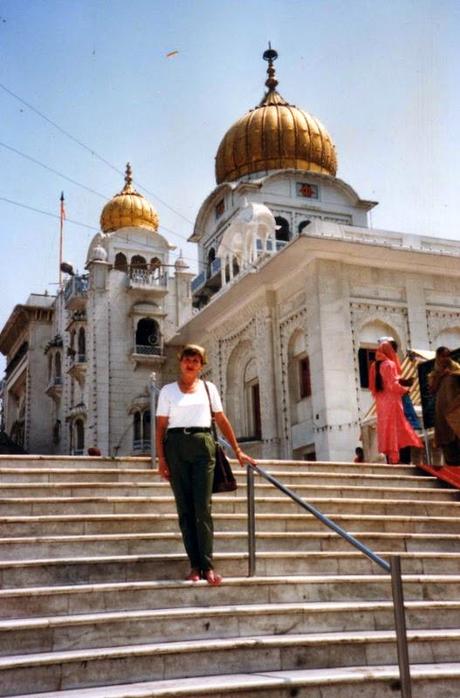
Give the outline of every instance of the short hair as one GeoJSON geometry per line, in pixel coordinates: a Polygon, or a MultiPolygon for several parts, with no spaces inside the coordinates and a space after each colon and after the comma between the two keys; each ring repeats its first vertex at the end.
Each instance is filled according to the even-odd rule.
{"type": "Polygon", "coordinates": [[[206,350],[202,346],[195,344],[186,344],[183,348],[178,354],[179,361],[183,359],[185,356],[196,356],[196,355],[200,356],[203,365],[207,364],[207,357],[206,350]]]}

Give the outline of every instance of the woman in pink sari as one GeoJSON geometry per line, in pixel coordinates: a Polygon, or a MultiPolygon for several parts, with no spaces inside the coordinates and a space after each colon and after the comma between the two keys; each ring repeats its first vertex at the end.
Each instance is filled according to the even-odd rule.
{"type": "Polygon", "coordinates": [[[398,357],[390,343],[386,341],[381,343],[376,353],[376,358],[369,375],[369,385],[376,402],[378,446],[379,452],[384,453],[388,463],[399,463],[399,449],[409,446],[422,448],[422,442],[410,425],[405,416],[401,398],[404,393],[408,392],[408,388],[401,385],[400,380],[401,369],[398,357]]]}

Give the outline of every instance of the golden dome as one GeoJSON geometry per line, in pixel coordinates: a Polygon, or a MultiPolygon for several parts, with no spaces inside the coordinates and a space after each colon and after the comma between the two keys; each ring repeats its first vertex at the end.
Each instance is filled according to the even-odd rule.
{"type": "Polygon", "coordinates": [[[260,104],[235,122],[226,133],[219,146],[216,157],[216,180],[218,184],[227,181],[232,181],[251,173],[282,169],[295,169],[335,176],[337,169],[337,161],[335,147],[325,127],[315,118],[306,112],[286,102],[276,90],[277,83],[273,62],[277,57],[277,53],[270,47],[263,57],[269,64],[266,85],[268,89],[260,104]]]}
{"type": "Polygon", "coordinates": [[[158,215],[154,208],[144,197],[135,190],[132,184],[132,173],[130,164],[128,163],[126,168],[125,181],[125,185],[122,191],[114,196],[104,207],[101,214],[100,221],[101,230],[106,233],[114,231],[124,227],[138,227],[147,228],[155,232],[158,229],[159,221],[158,215]]]}

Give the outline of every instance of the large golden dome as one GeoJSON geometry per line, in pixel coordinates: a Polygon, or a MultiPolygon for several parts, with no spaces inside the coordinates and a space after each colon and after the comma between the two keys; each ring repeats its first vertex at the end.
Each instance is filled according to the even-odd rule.
{"type": "Polygon", "coordinates": [[[219,146],[216,157],[216,179],[218,184],[227,181],[233,181],[247,174],[280,169],[295,169],[335,176],[337,169],[337,161],[335,147],[325,127],[315,118],[306,112],[286,102],[276,90],[277,83],[273,62],[277,57],[277,52],[270,48],[264,53],[264,57],[269,63],[266,85],[268,89],[260,104],[235,122],[226,133],[219,146]]]}
{"type": "Polygon", "coordinates": [[[158,229],[159,221],[158,214],[150,203],[146,200],[144,196],[137,192],[132,185],[132,172],[129,162],[126,168],[125,185],[122,191],[114,196],[104,207],[101,214],[100,221],[101,230],[106,233],[114,231],[124,227],[140,227],[149,229],[155,231],[158,229]]]}

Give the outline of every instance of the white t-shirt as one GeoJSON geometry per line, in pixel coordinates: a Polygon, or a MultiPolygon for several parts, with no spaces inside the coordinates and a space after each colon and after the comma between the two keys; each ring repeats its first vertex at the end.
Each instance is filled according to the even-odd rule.
{"type": "MultiPolygon", "coordinates": [[[[203,380],[200,380],[196,391],[191,393],[182,393],[177,382],[165,385],[161,390],[159,395],[157,408],[156,415],[169,417],[168,428],[187,427],[210,427],[211,423],[211,416],[208,399],[203,380]]],[[[223,412],[222,403],[219,394],[215,385],[207,381],[207,385],[210,395],[213,412],[223,412]]]]}

